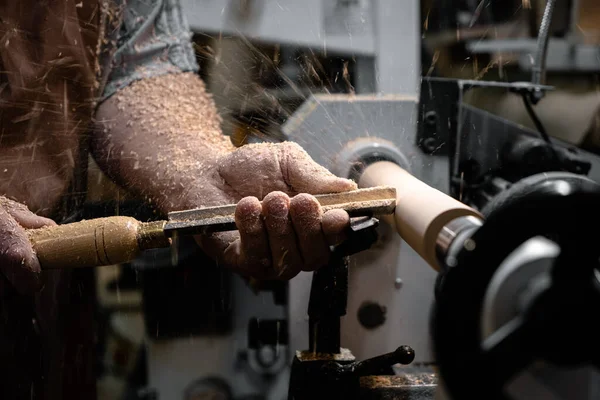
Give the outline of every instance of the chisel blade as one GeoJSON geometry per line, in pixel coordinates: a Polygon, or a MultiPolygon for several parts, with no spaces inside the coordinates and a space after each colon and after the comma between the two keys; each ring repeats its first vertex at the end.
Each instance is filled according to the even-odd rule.
{"type": "MultiPolygon", "coordinates": [[[[344,209],[352,217],[387,215],[394,212],[396,204],[396,189],[392,187],[374,187],[376,188],[360,189],[348,192],[314,196],[321,205],[324,212],[334,209],[344,209]]],[[[167,222],[163,230],[168,237],[175,234],[186,235],[207,234],[226,231],[236,230],[235,219],[236,204],[222,206],[201,208],[169,213],[167,222]]]]}

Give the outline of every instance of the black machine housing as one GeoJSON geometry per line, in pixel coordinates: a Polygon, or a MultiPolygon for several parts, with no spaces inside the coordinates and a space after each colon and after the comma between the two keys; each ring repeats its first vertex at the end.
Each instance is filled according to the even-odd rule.
{"type": "MultiPolygon", "coordinates": [[[[525,95],[537,88],[528,82],[504,82],[461,80],[432,77],[424,77],[422,81],[417,140],[419,146],[426,154],[448,157],[450,165],[450,195],[457,199],[478,209],[483,209],[492,198],[519,180],[538,173],[557,171],[563,171],[589,176],[597,181],[600,177],[600,158],[596,155],[559,140],[548,138],[545,132],[537,132],[463,102],[466,91],[475,88],[504,88],[519,95],[525,95]]],[[[553,90],[550,86],[538,86],[542,91],[553,90]]]]}

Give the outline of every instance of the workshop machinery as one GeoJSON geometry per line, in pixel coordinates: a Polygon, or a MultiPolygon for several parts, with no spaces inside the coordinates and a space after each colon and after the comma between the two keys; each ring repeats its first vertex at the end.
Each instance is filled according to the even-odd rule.
{"type": "MultiPolygon", "coordinates": [[[[533,394],[547,398],[596,398],[598,376],[589,366],[597,366],[596,325],[590,317],[600,301],[600,278],[594,235],[589,234],[600,221],[597,205],[600,198],[600,185],[582,174],[549,171],[533,174],[518,180],[485,204],[484,214],[424,183],[393,160],[391,148],[381,153],[376,145],[371,151],[361,150],[341,159],[362,188],[371,188],[339,195],[329,195],[339,201],[334,205],[321,198],[322,205],[343,208],[353,213],[350,199],[379,201],[375,207],[354,207],[358,212],[378,215],[387,220],[425,264],[438,272],[434,287],[436,296],[432,316],[433,349],[442,385],[431,372],[415,372],[397,366],[414,362],[417,354],[410,344],[404,344],[385,354],[358,360],[342,335],[344,322],[354,319],[348,313],[348,295],[354,294],[348,279],[358,266],[349,263],[348,256],[360,252],[365,253],[379,239],[374,230],[380,221],[369,216],[352,219],[349,240],[334,249],[330,264],[312,274],[307,312],[306,351],[297,351],[291,365],[287,397],[296,400],[311,398],[390,398],[394,399],[431,398],[442,395],[453,399],[472,398],[481,394],[495,398],[529,398],[533,394]],[[572,369],[561,378],[562,366],[572,369]]],[[[179,220],[176,212],[163,227],[186,233],[206,232],[206,228],[231,229],[231,206],[183,212],[187,217],[179,220]]],[[[90,236],[97,242],[99,221],[85,222],[31,231],[34,246],[39,245],[35,233],[61,232],[92,225],[90,236]]],[[[223,382],[207,378],[188,390],[191,396],[229,392],[223,382]]],[[[267,327],[259,321],[251,321],[251,331],[279,329],[281,325],[267,327]]],[[[578,163],[567,162],[562,169],[584,165],[586,173],[594,167],[578,157],[578,163]]],[[[259,333],[249,345],[254,350],[267,343],[259,333]]],[[[64,246],[83,239],[71,236],[71,240],[58,239],[64,246]]],[[[257,360],[265,362],[263,353],[257,360]]]]}
{"type": "MultiPolygon", "coordinates": [[[[283,388],[290,399],[327,398],[344,392],[344,398],[428,398],[445,395],[451,398],[471,398],[482,393],[493,398],[530,398],[533,393],[548,398],[597,398],[597,373],[586,364],[596,364],[594,321],[588,317],[595,310],[599,284],[593,230],[599,221],[596,209],[600,189],[597,183],[598,157],[556,141],[546,142],[540,135],[490,115],[459,103],[442,145],[454,150],[443,151],[425,140],[437,136],[425,128],[434,122],[423,99],[418,103],[403,96],[316,97],[287,122],[288,134],[315,135],[303,144],[316,160],[342,176],[356,179],[361,187],[395,187],[394,220],[384,225],[369,217],[353,221],[350,242],[336,250],[330,264],[317,272],[289,282],[290,316],[277,321],[250,319],[248,353],[263,374],[275,366],[277,351],[295,354],[282,364],[291,368],[283,388]],[[398,135],[396,123],[414,116],[420,130],[413,135],[398,135]],[[491,144],[482,140],[493,135],[476,136],[500,125],[506,134],[491,144]],[[445,172],[445,191],[436,189],[426,181],[444,177],[439,171],[445,172]],[[409,250],[416,263],[397,262],[409,250]],[[441,384],[427,364],[438,364],[441,384]],[[489,147],[499,150],[498,157],[490,164],[489,147]],[[407,279],[408,273],[423,274],[416,280],[407,279]],[[379,225],[379,237],[373,231],[379,225]]],[[[224,382],[213,377],[194,382],[185,393],[234,393],[224,382]]],[[[188,212],[180,221],[175,213],[163,227],[203,229],[206,225],[191,217],[210,210],[188,212]]],[[[423,80],[424,87],[453,84],[460,92],[474,86],[473,81],[423,80]]],[[[534,91],[537,87],[524,83],[511,85],[510,90],[534,91]]],[[[229,211],[227,230],[231,228],[231,205],[229,211]]],[[[446,90],[445,101],[452,105],[446,90]]]]}
{"type": "MultiPolygon", "coordinates": [[[[597,57],[598,50],[597,37],[587,38],[581,34],[581,10],[583,4],[587,7],[583,10],[596,7],[592,2],[579,0],[561,1],[551,0],[547,2],[553,7],[552,22],[549,18],[543,17],[541,23],[543,28],[549,31],[550,36],[546,45],[548,49],[546,57],[546,67],[548,71],[558,72],[581,73],[598,72],[600,68],[600,63],[597,57]]],[[[539,44],[536,38],[518,38],[514,39],[498,39],[472,40],[467,45],[468,50],[473,54],[508,53],[518,54],[519,67],[526,71],[532,71],[536,64],[535,56],[539,48],[539,44]]]]}
{"type": "MultiPolygon", "coordinates": [[[[356,34],[323,32],[336,24],[326,24],[327,2],[237,2],[250,5],[245,9],[208,1],[188,3],[191,26],[197,31],[240,33],[257,41],[292,43],[355,55],[364,62],[361,77],[375,76],[354,95],[311,95],[282,127],[282,138],[300,143],[316,161],[338,175],[356,180],[363,186],[387,184],[397,188],[398,205],[393,223],[368,219],[353,227],[360,236],[377,228],[377,240],[366,240],[348,260],[345,254],[318,274],[302,273],[287,285],[274,284],[254,294],[242,280],[234,277],[221,305],[231,324],[225,329],[193,337],[183,324],[169,334],[153,324],[159,338],[149,340],[149,385],[158,399],[190,398],[209,393],[231,398],[299,399],[344,389],[361,398],[433,398],[433,394],[453,398],[500,397],[507,391],[515,398],[597,398],[597,374],[584,363],[595,362],[594,328],[588,325],[595,302],[596,280],[592,236],[582,233],[598,225],[593,206],[597,196],[596,182],[600,181],[600,158],[544,134],[544,129],[530,130],[464,103],[464,94],[473,88],[490,87],[505,89],[523,97],[523,107],[532,107],[551,88],[538,81],[514,83],[443,79],[429,76],[420,80],[418,18],[398,5],[400,1],[344,2],[351,9],[370,8],[378,17],[356,34]],[[329,340],[315,340],[315,321],[325,321],[329,340]],[[344,291],[324,291],[332,281],[348,281],[344,291]],[[299,380],[323,391],[301,391],[299,380]],[[406,203],[406,185],[419,194],[406,203]],[[315,304],[331,304],[320,314],[315,304]],[[439,365],[440,382],[432,366],[439,365]],[[307,28],[298,31],[279,26],[307,28]]],[[[139,268],[156,267],[156,255],[137,262],[139,268]]],[[[173,266],[167,252],[163,252],[165,270],[173,266]]],[[[203,319],[190,311],[184,318],[203,319]]]]}
{"type": "MultiPolygon", "coordinates": [[[[342,323],[342,343],[363,359],[393,351],[399,342],[413,347],[417,363],[437,363],[444,386],[437,389],[451,398],[504,397],[507,391],[515,398],[597,398],[598,374],[592,367],[595,362],[594,329],[589,315],[596,306],[598,285],[598,257],[594,253],[594,227],[597,223],[599,157],[552,139],[548,143],[539,134],[454,100],[446,90],[442,98],[455,113],[440,123],[448,130],[428,130],[436,121],[427,110],[427,96],[417,105],[402,97],[378,99],[366,95],[349,98],[317,98],[286,125],[291,138],[300,142],[318,161],[340,175],[357,179],[361,186],[382,185],[396,186],[398,193],[395,227],[406,242],[376,246],[354,257],[349,270],[348,314],[342,323]],[[473,206],[456,207],[457,214],[443,212],[437,208],[452,198],[435,196],[426,171],[433,171],[435,177],[445,176],[446,192],[473,206]],[[399,115],[409,120],[411,115],[419,115],[419,133],[413,137],[398,134],[392,143],[384,134],[392,131],[399,115]],[[374,327],[360,317],[366,304],[379,303],[387,311],[374,327]],[[406,229],[406,225],[430,214],[449,218],[420,229],[406,229]],[[411,251],[416,263],[402,262],[401,253],[411,251]],[[392,275],[386,257],[392,260],[397,276],[392,275]],[[407,285],[418,292],[402,296],[407,285]],[[439,143],[434,142],[438,133],[448,135],[439,143]],[[409,281],[410,274],[423,274],[417,280],[409,281]],[[418,182],[403,179],[407,175],[420,178],[418,182]],[[422,277],[431,274],[428,288],[422,277]],[[364,121],[368,115],[377,115],[376,119],[364,121]],[[397,277],[405,284],[396,288],[397,277]],[[345,140],[328,140],[341,135],[345,140]],[[427,264],[441,271],[437,275],[427,264]],[[304,138],[307,131],[316,136],[304,138]]],[[[457,95],[480,83],[432,79],[423,81],[424,91],[438,84],[455,86],[457,95]]],[[[300,300],[290,337],[300,344],[306,340],[300,300]]],[[[402,389],[382,379],[387,398],[406,398],[409,379],[404,379],[402,389]]],[[[300,279],[290,282],[290,294],[296,298],[308,298],[309,286],[300,279]]],[[[535,90],[529,83],[507,85],[507,90],[535,90]]],[[[396,378],[409,375],[402,367],[396,368],[396,378]]],[[[371,385],[370,397],[380,386],[371,385]]]]}
{"type": "MultiPolygon", "coordinates": [[[[499,87],[523,97],[523,105],[536,120],[532,106],[551,88],[543,85],[543,81],[507,83],[431,78],[423,78],[419,100],[406,95],[382,96],[315,96],[307,101],[283,127],[287,139],[297,141],[320,163],[341,176],[359,179],[374,168],[380,171],[373,184],[388,182],[405,171],[482,212],[450,220],[440,231],[439,244],[429,244],[429,252],[409,241],[415,232],[399,232],[412,246],[391,235],[388,241],[354,257],[356,268],[350,267],[348,313],[342,324],[342,343],[362,359],[393,351],[399,340],[415,349],[415,363],[438,364],[443,382],[438,395],[452,398],[503,397],[507,385],[515,398],[597,398],[598,373],[585,365],[594,346],[590,329],[578,336],[587,319],[578,311],[594,307],[595,276],[592,258],[587,258],[586,275],[566,287],[558,280],[547,283],[548,272],[580,261],[575,254],[557,261],[557,255],[577,245],[592,247],[579,252],[585,254],[594,247],[581,236],[593,237],[580,221],[589,212],[591,226],[596,223],[592,206],[600,171],[597,156],[547,136],[537,120],[538,131],[531,130],[464,103],[465,92],[478,87],[499,87]],[[569,324],[554,329],[555,318],[536,320],[536,314],[568,313],[573,306],[579,310],[570,314],[569,324]],[[501,341],[506,322],[526,322],[510,342],[501,341]],[[565,348],[553,354],[550,343],[579,341],[580,348],[572,352],[565,348]],[[471,280],[467,272],[477,268],[488,263],[486,279],[471,280]],[[366,306],[372,313],[386,314],[373,325],[363,318],[366,306]],[[552,338],[534,350],[529,348],[537,334],[552,338]],[[556,293],[575,293],[579,290],[586,295],[573,302],[556,293]],[[492,226],[502,220],[503,236],[494,236],[492,226]],[[437,275],[426,265],[436,261],[443,272],[437,275]],[[498,247],[498,259],[485,259],[491,248],[498,247]],[[545,288],[530,288],[530,279],[544,282],[545,288]],[[482,348],[482,339],[488,336],[498,341],[482,348]],[[433,327],[430,331],[430,310],[434,303],[433,327]],[[554,215],[558,214],[556,226],[548,226],[554,215]],[[471,352],[463,358],[461,343],[471,352]],[[493,217],[489,224],[483,221],[483,215],[493,217]],[[559,242],[544,242],[540,235],[559,242]],[[496,267],[501,275],[491,280],[496,267]],[[574,207],[577,218],[567,216],[574,207]],[[470,312],[461,307],[470,301],[470,312]],[[376,161],[388,162],[384,168],[376,161]],[[541,333],[553,328],[552,334],[541,333]],[[556,176],[552,171],[565,171],[556,176]],[[464,254],[477,254],[477,259],[464,254]]],[[[291,339],[299,344],[306,340],[302,308],[291,305],[291,339]]],[[[309,279],[291,281],[290,295],[302,305],[308,296],[309,279]]],[[[386,387],[388,398],[408,398],[395,386],[386,387]]],[[[430,204],[424,198],[410,210],[417,215],[430,204]]],[[[399,205],[403,203],[402,185],[398,185],[399,205]]],[[[407,375],[404,368],[396,368],[397,376],[407,375]]],[[[573,280],[566,274],[559,279],[573,280]]]]}
{"type": "Polygon", "coordinates": [[[229,35],[242,37],[254,43],[267,43],[285,47],[302,48],[356,59],[359,66],[356,75],[356,93],[418,93],[418,79],[420,72],[420,2],[415,0],[399,2],[392,0],[306,0],[302,1],[288,0],[181,0],[192,31],[221,37],[229,35]]]}
{"type": "Polygon", "coordinates": [[[491,202],[483,224],[478,225],[471,221],[461,221],[463,227],[445,253],[447,267],[440,277],[436,290],[436,305],[432,317],[433,342],[441,376],[450,398],[472,398],[484,392],[491,398],[504,399],[548,398],[590,399],[599,397],[598,386],[596,325],[590,317],[598,307],[598,260],[596,238],[592,231],[599,221],[597,207],[600,185],[584,176],[563,172],[552,172],[530,176],[520,181],[491,202]]]}

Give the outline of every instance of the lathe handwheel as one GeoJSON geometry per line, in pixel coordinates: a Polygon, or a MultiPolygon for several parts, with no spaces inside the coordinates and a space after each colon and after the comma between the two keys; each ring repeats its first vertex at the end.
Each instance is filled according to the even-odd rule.
{"type": "Polygon", "coordinates": [[[566,173],[550,173],[533,176],[520,182],[503,194],[481,228],[472,236],[469,245],[462,248],[456,256],[457,266],[446,270],[439,284],[432,320],[434,347],[442,381],[452,399],[486,398],[508,399],[505,386],[510,380],[536,360],[543,360],[558,365],[600,364],[600,344],[596,344],[600,330],[596,326],[595,316],[600,308],[600,283],[596,275],[600,253],[597,230],[600,225],[600,186],[585,177],[566,173]],[[520,315],[483,340],[481,327],[483,303],[489,283],[504,259],[515,249],[529,239],[541,235],[546,236],[558,244],[562,251],[552,266],[550,284],[539,291],[520,315]]]}

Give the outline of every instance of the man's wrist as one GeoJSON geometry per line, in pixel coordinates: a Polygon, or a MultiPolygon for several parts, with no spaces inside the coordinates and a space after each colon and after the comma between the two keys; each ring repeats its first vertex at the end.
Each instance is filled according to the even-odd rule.
{"type": "Polygon", "coordinates": [[[163,213],[203,207],[208,207],[220,205],[231,202],[227,195],[229,191],[226,183],[219,174],[218,169],[219,157],[214,157],[209,160],[202,161],[203,168],[189,171],[179,171],[179,174],[173,176],[173,180],[164,187],[159,189],[155,198],[156,204],[163,213]]]}

